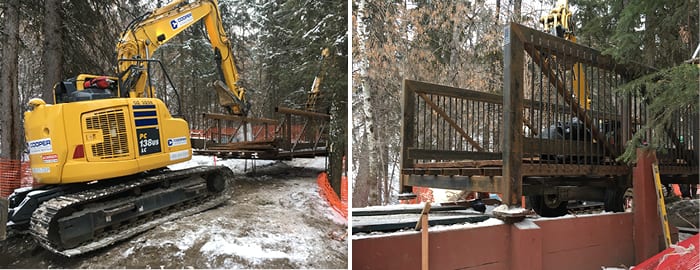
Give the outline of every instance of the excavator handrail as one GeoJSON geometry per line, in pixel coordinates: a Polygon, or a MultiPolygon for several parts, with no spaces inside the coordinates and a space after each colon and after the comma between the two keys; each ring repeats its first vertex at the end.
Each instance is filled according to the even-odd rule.
{"type": "Polygon", "coordinates": [[[182,112],[182,104],[180,96],[178,91],[171,79],[168,73],[163,64],[160,60],[156,59],[118,59],[118,62],[126,61],[135,62],[154,62],[158,63],[162,70],[168,82],[173,90],[175,94],[178,105],[177,113],[174,115],[178,115],[182,118],[183,117],[182,112]]]}

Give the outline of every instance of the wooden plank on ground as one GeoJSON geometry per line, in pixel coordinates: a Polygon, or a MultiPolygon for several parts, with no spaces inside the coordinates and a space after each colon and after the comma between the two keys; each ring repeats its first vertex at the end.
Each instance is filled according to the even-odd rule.
{"type": "MultiPolygon", "coordinates": [[[[352,233],[354,234],[358,233],[381,232],[391,232],[405,229],[414,228],[416,223],[414,220],[409,222],[397,222],[375,223],[364,223],[353,222],[352,233]]],[[[487,220],[490,217],[483,215],[485,216],[472,216],[460,217],[437,219],[428,221],[428,226],[445,225],[450,225],[464,223],[475,223],[487,220]]]]}
{"type": "MultiPolygon", "coordinates": [[[[378,216],[385,215],[408,214],[420,214],[423,210],[419,208],[407,208],[405,209],[399,209],[377,210],[352,210],[352,216],[378,216]]],[[[440,212],[460,210],[467,210],[469,206],[461,205],[449,205],[447,206],[432,206],[430,210],[432,212],[440,212]]]]}

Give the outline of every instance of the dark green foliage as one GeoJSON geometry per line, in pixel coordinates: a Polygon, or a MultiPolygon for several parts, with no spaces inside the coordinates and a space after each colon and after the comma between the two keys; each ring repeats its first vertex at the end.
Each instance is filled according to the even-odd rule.
{"type": "Polygon", "coordinates": [[[680,112],[694,114],[698,113],[698,66],[682,63],[689,58],[699,43],[698,36],[699,8],[697,0],[671,1],[645,0],[635,1],[615,0],[611,1],[595,0],[580,0],[573,3],[579,10],[575,17],[581,28],[577,31],[579,42],[613,56],[617,63],[628,64],[629,68],[640,67],[632,70],[632,77],[640,77],[618,89],[618,93],[641,95],[647,104],[648,118],[645,125],[637,131],[627,145],[626,151],[619,159],[628,162],[635,162],[636,147],[643,145],[663,151],[661,145],[663,138],[668,138],[667,129],[677,120],[671,117],[680,112]],[[648,67],[662,70],[648,75],[648,67]],[[648,134],[652,134],[651,138],[644,138],[648,134]]]}
{"type": "MultiPolygon", "coordinates": [[[[118,12],[111,12],[119,6],[119,1],[101,1],[82,0],[78,1],[67,1],[62,3],[63,34],[62,38],[63,58],[63,77],[71,77],[82,73],[93,74],[114,74],[117,65],[115,47],[119,33],[123,30],[123,26],[131,19],[124,16],[118,12]]],[[[137,10],[145,11],[141,6],[130,7],[137,10]]]]}
{"type": "Polygon", "coordinates": [[[698,12],[699,8],[697,0],[675,1],[641,0],[632,2],[620,0],[607,1],[601,0],[582,0],[571,3],[579,9],[575,16],[577,22],[581,27],[576,33],[579,37],[580,42],[614,56],[617,61],[621,63],[636,62],[658,68],[666,68],[674,66],[689,58],[698,44],[698,12]]]}
{"type": "Polygon", "coordinates": [[[651,148],[659,150],[664,138],[668,137],[667,129],[675,120],[673,116],[681,112],[685,115],[697,114],[698,110],[699,92],[700,83],[699,79],[700,74],[698,66],[689,64],[685,64],[662,70],[652,74],[644,76],[621,87],[617,92],[627,94],[633,94],[641,97],[648,102],[647,109],[649,117],[646,123],[633,137],[627,144],[626,151],[618,160],[629,162],[636,162],[636,148],[646,143],[651,148]],[[653,135],[648,141],[643,141],[645,136],[650,130],[653,135]]]}
{"type": "MultiPolygon", "coordinates": [[[[305,103],[306,95],[319,69],[321,49],[330,48],[332,53],[331,58],[340,57],[347,57],[347,1],[322,1],[294,0],[292,1],[275,1],[263,5],[260,11],[267,21],[260,30],[259,36],[261,43],[259,53],[263,64],[262,69],[266,78],[256,90],[271,97],[270,103],[293,107],[301,107],[305,103]]],[[[347,73],[344,65],[334,65],[329,69],[327,74],[335,73],[342,74],[347,73]]],[[[346,91],[347,88],[329,88],[325,81],[322,87],[322,93],[327,93],[331,91],[346,91]]],[[[338,78],[347,81],[347,75],[343,78],[338,78]]],[[[327,111],[323,108],[319,111],[327,111]]],[[[323,105],[328,106],[327,102],[323,105]]]]}

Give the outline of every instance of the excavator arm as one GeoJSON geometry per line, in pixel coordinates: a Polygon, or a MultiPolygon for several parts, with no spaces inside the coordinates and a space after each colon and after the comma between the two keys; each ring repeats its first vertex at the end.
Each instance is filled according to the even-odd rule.
{"type": "Polygon", "coordinates": [[[230,42],[224,30],[221,18],[216,0],[202,0],[189,3],[183,0],[176,0],[169,4],[137,18],[129,24],[126,30],[122,33],[116,48],[119,62],[117,70],[120,82],[120,97],[154,97],[154,91],[149,81],[149,62],[156,50],[183,31],[201,20],[205,26],[207,35],[214,50],[220,81],[214,82],[221,105],[229,109],[232,114],[247,115],[250,106],[246,99],[245,89],[237,85],[239,77],[235,64],[230,42]]]}
{"type": "MultiPolygon", "coordinates": [[[[574,24],[572,18],[572,13],[569,8],[568,0],[558,0],[555,8],[551,10],[549,14],[541,17],[540,22],[544,25],[544,30],[549,32],[556,36],[560,37],[575,43],[576,41],[576,37],[574,33],[574,24]]],[[[587,110],[590,109],[590,99],[588,95],[584,69],[581,63],[575,63],[572,67],[573,77],[572,82],[574,90],[574,95],[578,98],[579,106],[587,110]]]]}
{"type": "Polygon", "coordinates": [[[324,48],[321,52],[321,63],[318,72],[313,81],[311,89],[308,94],[307,99],[306,106],[306,110],[310,111],[314,111],[316,108],[316,104],[318,99],[320,95],[320,86],[322,81],[324,77],[326,62],[327,57],[330,55],[330,51],[328,48],[324,48]]]}

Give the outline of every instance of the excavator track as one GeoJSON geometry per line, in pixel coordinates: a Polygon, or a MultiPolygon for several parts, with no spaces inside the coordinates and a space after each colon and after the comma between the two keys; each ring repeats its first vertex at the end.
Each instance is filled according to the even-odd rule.
{"type": "Polygon", "coordinates": [[[79,192],[56,197],[41,204],[32,215],[29,231],[41,246],[55,253],[70,257],[96,250],[126,239],[155,227],[165,222],[207,210],[228,201],[229,185],[227,181],[233,173],[225,167],[202,166],[178,171],[167,171],[147,176],[126,178],[113,185],[104,185],[79,192]]]}

